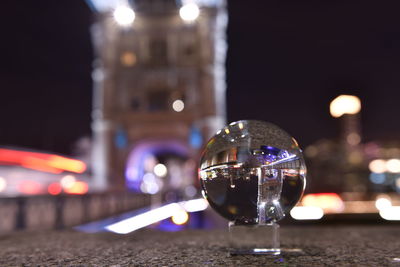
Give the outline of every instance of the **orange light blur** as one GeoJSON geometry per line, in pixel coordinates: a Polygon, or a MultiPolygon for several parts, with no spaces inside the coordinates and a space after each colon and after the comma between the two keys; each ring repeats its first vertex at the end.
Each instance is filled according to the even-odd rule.
{"type": "Polygon", "coordinates": [[[39,171],[47,172],[51,173],[58,174],[62,172],[62,170],[58,169],[52,167],[47,164],[46,160],[38,158],[28,156],[26,157],[21,159],[20,165],[26,168],[27,168],[39,171]]]}
{"type": "Polygon", "coordinates": [[[86,165],[84,162],[77,160],[56,155],[43,153],[31,152],[15,150],[7,149],[0,149],[0,163],[20,165],[26,168],[57,174],[66,171],[77,173],[83,173],[86,169],[86,165]]]}
{"type": "Polygon", "coordinates": [[[76,181],[71,187],[67,188],[64,189],[65,192],[69,194],[86,194],[88,191],[88,187],[87,183],[80,181],[76,181]]]}
{"type": "Polygon", "coordinates": [[[319,207],[323,209],[324,213],[335,213],[340,212],[344,209],[344,204],[342,200],[338,194],[334,193],[320,193],[316,194],[308,194],[304,196],[301,202],[302,206],[317,207],[319,207]]]}
{"type": "Polygon", "coordinates": [[[42,192],[42,186],[38,182],[29,180],[25,180],[27,181],[23,181],[18,184],[18,190],[22,193],[32,195],[38,194],[42,192]]]}
{"type": "Polygon", "coordinates": [[[86,169],[86,164],[81,161],[73,159],[71,159],[55,155],[50,155],[47,162],[49,166],[67,171],[73,172],[76,173],[83,173],[86,169]]]}
{"type": "Polygon", "coordinates": [[[49,194],[54,195],[59,195],[62,191],[61,185],[58,183],[53,183],[48,186],[48,190],[49,194]]]}

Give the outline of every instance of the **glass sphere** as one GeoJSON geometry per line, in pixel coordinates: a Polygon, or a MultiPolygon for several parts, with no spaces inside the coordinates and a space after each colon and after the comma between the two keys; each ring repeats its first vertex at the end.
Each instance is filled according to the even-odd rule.
{"type": "Polygon", "coordinates": [[[203,152],[200,165],[199,176],[203,194],[213,209],[227,219],[239,224],[261,224],[278,221],[298,202],[302,195],[305,187],[305,177],[306,169],[301,149],[295,139],[283,130],[275,125],[267,122],[250,120],[234,122],[220,130],[208,142],[203,152]]]}

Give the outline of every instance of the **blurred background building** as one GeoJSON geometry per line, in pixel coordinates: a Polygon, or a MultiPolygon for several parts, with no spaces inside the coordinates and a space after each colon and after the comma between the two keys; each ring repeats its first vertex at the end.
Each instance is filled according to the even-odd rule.
{"type": "Polygon", "coordinates": [[[92,27],[92,34],[96,55],[93,73],[94,86],[93,131],[93,147],[92,168],[94,181],[93,186],[101,189],[118,188],[128,188],[139,192],[155,194],[160,190],[184,190],[187,186],[192,193],[197,174],[196,170],[199,150],[214,132],[224,125],[226,119],[225,90],[225,74],[226,34],[227,16],[224,1],[188,1],[160,0],[110,1],[94,0],[88,2],[96,12],[96,20],[92,27]]]}
{"type": "Polygon", "coordinates": [[[291,216],[296,219],[315,220],[333,215],[354,214],[400,221],[399,195],[400,187],[400,130],[397,120],[399,112],[398,95],[400,83],[397,73],[400,58],[395,8],[389,4],[381,4],[385,15],[376,14],[376,3],[372,1],[363,3],[335,2],[312,6],[290,2],[255,1],[250,4],[234,1],[211,0],[88,0],[84,1],[50,1],[23,6],[16,2],[6,3],[7,17],[14,24],[4,23],[4,45],[1,73],[2,92],[0,143],[0,209],[20,223],[25,210],[36,226],[40,224],[37,218],[43,217],[30,202],[44,196],[42,211],[48,210],[47,204],[52,201],[55,215],[61,209],[64,197],[71,197],[71,204],[65,200],[71,224],[76,213],[89,214],[93,210],[95,215],[81,216],[80,222],[136,208],[150,207],[150,200],[168,206],[161,210],[159,220],[167,219],[171,210],[180,212],[175,221],[182,224],[188,213],[204,210],[208,205],[194,198],[199,194],[196,171],[199,153],[206,140],[228,121],[255,119],[270,121],[280,126],[298,139],[306,157],[308,169],[307,191],[297,210],[291,216]],[[128,193],[121,200],[111,191],[128,193]],[[139,199],[132,200],[132,195],[140,195],[139,199]],[[184,207],[185,212],[178,208],[174,203],[184,207]]]}
{"type": "Polygon", "coordinates": [[[400,175],[400,147],[398,141],[389,139],[383,140],[374,140],[367,142],[362,142],[361,125],[361,101],[357,96],[347,95],[340,95],[331,102],[330,108],[330,112],[332,116],[340,121],[340,136],[336,139],[322,139],[311,145],[305,148],[305,154],[308,160],[310,179],[310,185],[308,189],[315,192],[357,192],[361,193],[382,192],[392,192],[400,190],[398,186],[400,181],[397,181],[400,175]]]}
{"type": "Polygon", "coordinates": [[[373,140],[366,143],[362,143],[361,124],[361,101],[357,96],[349,95],[341,95],[332,100],[330,107],[330,114],[340,122],[340,134],[337,139],[322,139],[305,148],[308,170],[308,184],[307,193],[302,201],[301,206],[320,207],[328,214],[372,214],[379,212],[382,217],[389,220],[395,220],[399,219],[397,208],[399,201],[398,193],[400,189],[400,143],[395,140],[373,140]]]}

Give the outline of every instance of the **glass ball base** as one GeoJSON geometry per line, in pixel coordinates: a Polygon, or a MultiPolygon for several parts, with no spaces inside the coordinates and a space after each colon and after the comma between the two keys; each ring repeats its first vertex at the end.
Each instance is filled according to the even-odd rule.
{"type": "Polygon", "coordinates": [[[240,255],[269,255],[273,256],[278,255],[303,255],[303,250],[296,248],[289,249],[280,247],[279,224],[272,222],[268,224],[242,225],[238,225],[233,222],[229,222],[229,232],[230,254],[231,256],[240,255]]]}

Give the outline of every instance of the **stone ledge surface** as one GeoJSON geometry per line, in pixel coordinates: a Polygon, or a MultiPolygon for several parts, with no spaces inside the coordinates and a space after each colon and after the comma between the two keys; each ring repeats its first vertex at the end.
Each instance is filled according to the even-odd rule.
{"type": "Polygon", "coordinates": [[[120,235],[109,233],[87,234],[76,232],[71,230],[59,231],[31,232],[21,232],[0,236],[0,266],[159,266],[400,266],[400,262],[396,263],[392,258],[400,258],[400,226],[396,225],[378,226],[281,226],[281,242],[283,247],[289,248],[300,247],[306,252],[302,256],[279,256],[275,257],[261,256],[229,256],[226,244],[227,232],[220,230],[190,230],[172,233],[146,229],[126,235],[120,235]]]}

